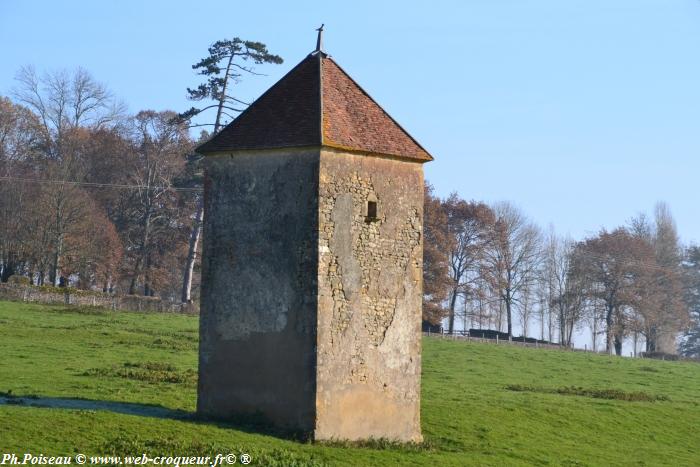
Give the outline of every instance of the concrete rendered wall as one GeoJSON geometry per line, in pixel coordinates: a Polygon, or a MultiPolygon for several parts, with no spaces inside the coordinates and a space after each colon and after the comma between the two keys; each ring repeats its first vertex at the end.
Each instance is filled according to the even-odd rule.
{"type": "Polygon", "coordinates": [[[315,416],[315,336],[317,296],[316,274],[317,268],[318,168],[320,151],[287,149],[276,151],[254,151],[207,157],[207,171],[205,181],[205,211],[201,301],[198,412],[207,417],[230,418],[242,414],[260,414],[278,425],[308,431],[313,431],[315,416]]]}
{"type": "Polygon", "coordinates": [[[422,164],[324,149],[320,158],[319,187],[319,237],[316,424],[315,439],[350,439],[387,438],[405,441],[420,441],[420,345],[421,331],[423,182],[422,164]],[[378,221],[368,222],[366,216],[367,199],[376,199],[378,204],[378,221]]]}

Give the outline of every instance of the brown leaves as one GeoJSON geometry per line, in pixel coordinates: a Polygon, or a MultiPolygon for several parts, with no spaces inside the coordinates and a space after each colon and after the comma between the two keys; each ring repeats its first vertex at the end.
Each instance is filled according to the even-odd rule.
{"type": "Polygon", "coordinates": [[[434,196],[432,186],[426,182],[425,188],[424,211],[424,223],[423,278],[424,285],[423,306],[423,319],[437,325],[446,315],[447,311],[443,306],[449,292],[448,257],[449,246],[451,242],[447,231],[447,215],[440,199],[434,196]]]}

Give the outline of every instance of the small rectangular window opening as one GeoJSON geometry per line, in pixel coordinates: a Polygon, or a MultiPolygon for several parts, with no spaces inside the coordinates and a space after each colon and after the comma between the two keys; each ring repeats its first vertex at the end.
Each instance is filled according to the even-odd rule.
{"type": "Polygon", "coordinates": [[[368,201],[367,208],[367,219],[370,220],[376,220],[377,218],[377,202],[373,201],[368,201]]]}

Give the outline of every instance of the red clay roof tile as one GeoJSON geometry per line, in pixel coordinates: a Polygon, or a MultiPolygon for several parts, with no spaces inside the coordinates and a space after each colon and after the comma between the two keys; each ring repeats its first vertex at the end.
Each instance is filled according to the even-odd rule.
{"type": "Polygon", "coordinates": [[[431,155],[404,130],[334,61],[324,53],[315,53],[308,56],[267,91],[218,134],[197,149],[201,153],[223,152],[235,150],[309,146],[326,146],[375,154],[396,156],[423,162],[432,160],[431,155]]]}

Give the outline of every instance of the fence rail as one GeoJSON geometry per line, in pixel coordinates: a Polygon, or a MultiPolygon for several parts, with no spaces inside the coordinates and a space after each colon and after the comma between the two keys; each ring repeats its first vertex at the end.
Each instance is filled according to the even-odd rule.
{"type": "Polygon", "coordinates": [[[556,344],[548,344],[536,342],[531,342],[501,339],[497,337],[493,338],[480,337],[469,335],[469,332],[443,333],[423,332],[423,335],[427,337],[431,337],[454,340],[460,340],[472,342],[480,342],[494,344],[498,344],[515,345],[524,347],[541,348],[547,348],[560,350],[579,351],[590,351],[588,350],[571,348],[556,344]]]}
{"type": "MultiPolygon", "coordinates": [[[[564,351],[592,353],[607,355],[607,351],[595,351],[586,347],[582,348],[569,347],[558,344],[503,339],[498,337],[492,338],[473,336],[467,331],[455,331],[451,334],[447,333],[424,331],[423,336],[427,337],[452,340],[459,340],[471,342],[477,342],[498,345],[512,345],[524,347],[550,349],[564,351]]],[[[685,361],[700,362],[698,359],[688,358],[673,354],[656,353],[647,355],[643,352],[634,355],[630,353],[630,357],[641,358],[647,358],[660,360],[685,361]]]]}

